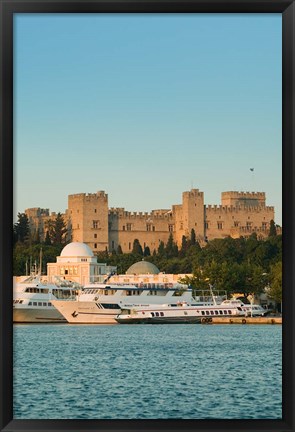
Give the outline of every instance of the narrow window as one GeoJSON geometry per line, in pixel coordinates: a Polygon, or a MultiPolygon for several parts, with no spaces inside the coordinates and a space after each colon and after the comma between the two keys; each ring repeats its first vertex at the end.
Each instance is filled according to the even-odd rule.
{"type": "Polygon", "coordinates": [[[98,221],[94,220],[93,221],[93,229],[97,229],[98,227],[98,221]]]}

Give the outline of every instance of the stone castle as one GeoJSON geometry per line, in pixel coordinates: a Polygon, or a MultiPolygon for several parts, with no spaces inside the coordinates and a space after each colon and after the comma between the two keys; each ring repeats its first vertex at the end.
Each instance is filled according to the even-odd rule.
{"type": "MultiPolygon", "coordinates": [[[[221,196],[221,205],[204,205],[204,193],[197,189],[193,189],[182,193],[182,203],[173,205],[171,209],[160,209],[149,212],[130,212],[122,208],[108,208],[108,196],[105,192],[73,194],[68,196],[68,208],[63,216],[66,221],[69,235],[68,240],[86,243],[95,252],[109,250],[117,250],[119,245],[125,253],[132,252],[134,239],[138,239],[143,248],[148,246],[151,252],[157,250],[161,241],[166,244],[171,233],[175,242],[181,246],[183,236],[190,237],[193,228],[197,239],[202,247],[207,241],[217,238],[248,236],[255,232],[260,239],[268,236],[270,221],[274,219],[274,207],[266,206],[265,192],[223,192],[221,196]]],[[[49,213],[49,209],[32,208],[25,210],[32,230],[38,230],[42,241],[45,237],[47,220],[56,218],[56,213],[49,213]]]]}

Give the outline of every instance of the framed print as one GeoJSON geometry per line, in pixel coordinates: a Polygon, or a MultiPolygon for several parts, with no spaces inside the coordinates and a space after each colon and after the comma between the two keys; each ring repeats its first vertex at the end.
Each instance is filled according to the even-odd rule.
{"type": "Polygon", "coordinates": [[[53,1],[1,0],[1,327],[1,431],[109,430],[294,431],[294,122],[295,8],[293,0],[121,1],[53,1]]]}

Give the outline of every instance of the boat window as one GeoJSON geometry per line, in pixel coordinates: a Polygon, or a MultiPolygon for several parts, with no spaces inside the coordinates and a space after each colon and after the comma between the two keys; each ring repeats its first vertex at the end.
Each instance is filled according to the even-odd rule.
{"type": "Polygon", "coordinates": [[[41,293],[47,294],[49,291],[48,289],[40,289],[41,293]]]}
{"type": "Polygon", "coordinates": [[[38,302],[38,306],[42,306],[42,302],[38,302]]]}
{"type": "Polygon", "coordinates": [[[212,315],[214,315],[214,311],[211,310],[210,313],[212,315]]]}
{"type": "Polygon", "coordinates": [[[156,296],[166,296],[168,292],[169,291],[165,289],[161,290],[156,290],[157,289],[153,290],[150,290],[147,295],[156,296]]]}
{"type": "Polygon", "coordinates": [[[209,315],[210,314],[209,311],[206,311],[206,315],[209,315]]]}
{"type": "Polygon", "coordinates": [[[120,309],[120,306],[117,304],[109,303],[111,304],[107,303],[101,303],[101,306],[105,309],[120,309]]]}
{"type": "Polygon", "coordinates": [[[221,314],[223,314],[223,311],[221,310],[218,312],[221,314]]]}
{"type": "Polygon", "coordinates": [[[162,312],[160,312],[160,316],[164,316],[164,313],[162,312]]]}
{"type": "Polygon", "coordinates": [[[228,314],[231,315],[232,313],[231,309],[230,311],[229,309],[228,314]]]}
{"type": "Polygon", "coordinates": [[[202,315],[205,315],[205,311],[201,311],[202,315]]]}
{"type": "Polygon", "coordinates": [[[215,310],[215,315],[218,315],[218,310],[215,310]]]}
{"type": "Polygon", "coordinates": [[[187,315],[187,313],[188,312],[184,311],[184,315],[187,315]]]}
{"type": "Polygon", "coordinates": [[[50,302],[48,302],[48,306],[52,306],[52,303],[50,302]]]}
{"type": "Polygon", "coordinates": [[[155,315],[154,312],[151,312],[152,317],[156,316],[155,315]]]}
{"type": "Polygon", "coordinates": [[[47,306],[47,303],[45,302],[43,302],[43,306],[47,306]]]}
{"type": "Polygon", "coordinates": [[[127,315],[131,314],[131,310],[129,309],[125,309],[121,311],[121,315],[127,315]]]}
{"type": "Polygon", "coordinates": [[[157,315],[155,316],[159,316],[159,312],[154,313],[157,315]]]}
{"type": "Polygon", "coordinates": [[[37,306],[37,302],[33,302],[33,306],[37,306]]]}
{"type": "Polygon", "coordinates": [[[29,306],[32,305],[32,302],[29,302],[28,304],[29,306]]]}
{"type": "Polygon", "coordinates": [[[173,296],[181,296],[182,294],[180,290],[175,290],[175,293],[174,291],[173,296]]]}

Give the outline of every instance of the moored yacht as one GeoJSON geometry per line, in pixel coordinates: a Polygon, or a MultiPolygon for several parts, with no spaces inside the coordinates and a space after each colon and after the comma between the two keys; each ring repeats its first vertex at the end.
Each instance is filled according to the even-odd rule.
{"type": "Polygon", "coordinates": [[[161,283],[117,284],[105,283],[107,284],[89,284],[84,287],[75,300],[65,301],[52,301],[53,304],[69,323],[88,324],[117,324],[115,319],[122,309],[138,307],[145,308],[154,305],[166,305],[170,307],[175,307],[179,304],[185,302],[189,305],[197,305],[192,295],[192,290],[187,285],[176,283],[161,283]]]}
{"type": "Polygon", "coordinates": [[[68,301],[75,298],[80,287],[77,283],[67,281],[56,278],[54,283],[45,283],[40,276],[36,275],[37,276],[30,276],[23,281],[14,283],[13,300],[13,323],[40,323],[67,322],[60,312],[52,305],[52,300],[61,301],[68,301]]]}

